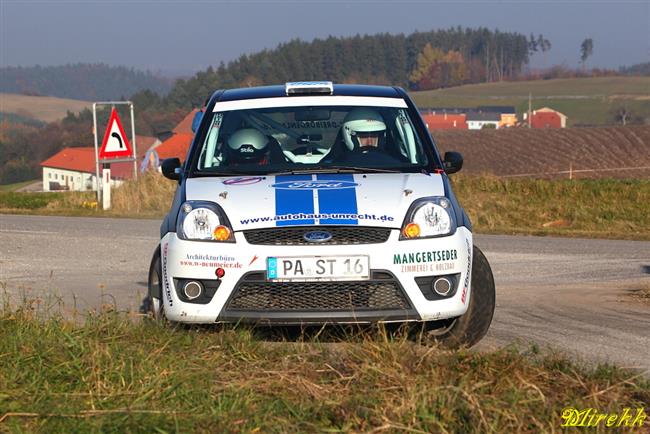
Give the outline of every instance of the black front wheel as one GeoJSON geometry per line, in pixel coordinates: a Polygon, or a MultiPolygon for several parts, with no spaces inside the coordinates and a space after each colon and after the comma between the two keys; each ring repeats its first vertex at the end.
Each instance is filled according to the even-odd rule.
{"type": "Polygon", "coordinates": [[[486,258],[479,248],[474,245],[471,281],[471,291],[468,309],[465,314],[457,318],[445,321],[441,328],[441,322],[424,324],[426,338],[435,340],[450,348],[471,347],[480,341],[488,331],[494,314],[496,298],[493,274],[486,258]]]}
{"type": "Polygon", "coordinates": [[[162,298],[162,274],[160,253],[160,249],[157,249],[152,258],[149,270],[148,281],[148,293],[146,297],[143,301],[143,312],[149,314],[156,320],[165,320],[164,309],[162,298]]]}

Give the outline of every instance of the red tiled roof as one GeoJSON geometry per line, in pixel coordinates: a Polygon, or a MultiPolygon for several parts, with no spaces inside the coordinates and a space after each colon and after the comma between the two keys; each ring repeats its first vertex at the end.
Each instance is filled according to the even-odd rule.
{"type": "MultiPolygon", "coordinates": [[[[40,166],[45,167],[57,168],[67,170],[95,174],[96,169],[95,162],[95,151],[94,147],[77,147],[73,148],[65,148],[41,163],[40,166]]],[[[111,178],[128,179],[133,177],[133,162],[111,163],[111,178]]]]}
{"type": "Polygon", "coordinates": [[[177,134],[193,134],[191,127],[195,114],[199,109],[194,109],[188,114],[186,116],[180,123],[176,125],[172,131],[177,134]]]}
{"type": "Polygon", "coordinates": [[[178,133],[180,134],[175,134],[155,148],[155,149],[160,161],[167,158],[172,158],[176,157],[184,160],[188,151],[193,138],[193,134],[178,133]]]}

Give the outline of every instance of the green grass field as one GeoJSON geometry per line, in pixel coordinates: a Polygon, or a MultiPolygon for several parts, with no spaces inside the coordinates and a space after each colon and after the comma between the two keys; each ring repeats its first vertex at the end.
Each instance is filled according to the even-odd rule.
{"type": "Polygon", "coordinates": [[[416,92],[410,94],[418,107],[476,107],[480,105],[508,105],[515,106],[519,119],[528,109],[528,94],[532,94],[532,110],[548,106],[568,115],[568,125],[608,125],[614,123],[613,111],[624,106],[635,116],[650,120],[650,77],[595,77],[583,78],[506,82],[469,85],[439,90],[416,92]]]}
{"type": "Polygon", "coordinates": [[[551,235],[584,237],[650,240],[650,215],[649,211],[650,195],[650,180],[555,180],[506,179],[452,175],[451,179],[455,193],[468,213],[476,231],[482,233],[551,235]]]}
{"type": "Polygon", "coordinates": [[[43,317],[34,312],[45,308],[36,301],[15,310],[0,310],[0,431],[57,433],[80,432],[279,432],[410,432],[415,433],[560,432],[564,407],[595,408],[600,412],[621,413],[625,407],[646,409],[650,398],[650,383],[640,374],[605,365],[587,367],[568,360],[565,356],[534,347],[519,350],[514,347],[493,352],[451,351],[381,331],[354,331],[290,336],[245,328],[223,328],[173,327],[110,312],[91,315],[77,323],[58,317],[43,317]]]}
{"type": "Polygon", "coordinates": [[[40,180],[29,180],[11,184],[0,184],[0,192],[12,192],[17,190],[23,187],[39,181],[40,180]]]}

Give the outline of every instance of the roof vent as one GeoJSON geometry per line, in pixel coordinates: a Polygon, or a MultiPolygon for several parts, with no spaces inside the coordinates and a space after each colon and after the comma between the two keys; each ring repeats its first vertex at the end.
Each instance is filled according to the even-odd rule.
{"type": "Polygon", "coordinates": [[[297,95],[333,95],[333,83],[330,81],[314,81],[312,82],[289,82],[285,84],[285,91],[288,96],[297,95]]]}

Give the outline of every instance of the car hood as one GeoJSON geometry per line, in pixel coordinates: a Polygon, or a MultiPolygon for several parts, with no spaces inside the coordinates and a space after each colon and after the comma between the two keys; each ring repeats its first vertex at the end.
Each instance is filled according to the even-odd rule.
{"type": "Polygon", "coordinates": [[[444,188],[441,175],[437,174],[320,174],[261,176],[247,176],[227,178],[210,177],[186,179],[186,200],[199,200],[215,202],[221,206],[235,231],[282,226],[321,225],[351,225],[400,228],[410,204],[416,199],[429,196],[444,196],[444,188]]]}

